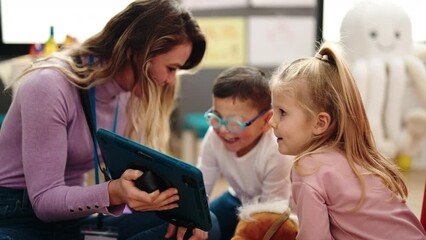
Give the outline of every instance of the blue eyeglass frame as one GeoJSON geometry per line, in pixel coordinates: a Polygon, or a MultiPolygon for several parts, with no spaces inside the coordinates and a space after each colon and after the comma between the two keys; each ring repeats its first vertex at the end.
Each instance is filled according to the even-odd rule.
{"type": "Polygon", "coordinates": [[[208,122],[208,118],[211,116],[217,118],[219,121],[219,126],[215,127],[216,129],[223,125],[224,125],[226,129],[230,132],[234,133],[238,133],[242,131],[245,128],[249,126],[254,122],[260,117],[270,110],[269,109],[265,109],[259,112],[260,113],[246,123],[242,123],[242,122],[238,120],[233,118],[223,119],[214,113],[213,112],[213,107],[211,107],[205,112],[204,116],[207,122],[208,122]],[[238,131],[231,131],[228,127],[227,122],[230,120],[237,122],[240,126],[240,130],[238,131]]]}

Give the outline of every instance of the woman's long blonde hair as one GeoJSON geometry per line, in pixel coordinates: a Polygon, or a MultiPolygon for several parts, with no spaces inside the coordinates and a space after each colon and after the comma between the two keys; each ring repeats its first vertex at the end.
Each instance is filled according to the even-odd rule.
{"type": "Polygon", "coordinates": [[[198,25],[190,13],[179,4],[178,0],[136,0],[108,21],[102,31],[78,45],[63,52],[67,54],[54,54],[39,60],[23,73],[24,75],[35,70],[49,68],[58,70],[66,76],[73,85],[82,88],[88,88],[101,84],[106,81],[110,81],[127,66],[131,65],[135,78],[135,82],[141,82],[141,98],[137,97],[132,93],[127,105],[126,111],[128,116],[128,121],[125,131],[125,136],[137,141],[143,140],[146,145],[162,151],[167,150],[170,133],[170,116],[175,106],[175,100],[178,89],[178,83],[172,86],[160,87],[152,78],[149,71],[151,59],[157,55],[166,53],[174,47],[187,41],[192,42],[192,51],[190,57],[180,69],[191,69],[197,66],[203,58],[206,46],[206,40],[198,25]],[[98,61],[91,65],[75,63],[74,58],[93,56],[98,61]],[[58,59],[66,64],[39,64],[53,58],[58,59]]]}
{"type": "Polygon", "coordinates": [[[365,182],[364,178],[357,166],[361,167],[378,176],[390,190],[401,197],[402,201],[406,201],[407,193],[407,188],[400,172],[396,166],[387,159],[377,150],[362,101],[354,79],[347,65],[343,59],[342,49],[336,44],[327,43],[322,44],[315,57],[299,59],[277,70],[273,75],[270,88],[274,91],[292,90],[298,102],[308,115],[313,118],[318,112],[327,112],[331,118],[330,126],[324,133],[313,138],[308,148],[296,157],[294,168],[298,169],[298,162],[302,157],[331,148],[340,148],[345,154],[350,167],[358,178],[362,188],[362,194],[358,205],[354,209],[358,209],[364,202],[366,193],[365,182]],[[299,87],[302,82],[303,88],[299,87]]]}

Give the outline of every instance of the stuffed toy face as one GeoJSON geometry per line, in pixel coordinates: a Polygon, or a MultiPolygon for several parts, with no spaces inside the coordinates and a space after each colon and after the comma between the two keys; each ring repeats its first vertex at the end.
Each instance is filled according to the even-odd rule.
{"type": "Polygon", "coordinates": [[[342,22],[341,29],[341,41],[350,51],[350,55],[356,58],[360,57],[364,58],[367,57],[384,58],[405,55],[411,53],[412,43],[411,21],[407,13],[398,5],[388,0],[376,0],[374,1],[363,1],[356,4],[345,16],[342,22]]]}

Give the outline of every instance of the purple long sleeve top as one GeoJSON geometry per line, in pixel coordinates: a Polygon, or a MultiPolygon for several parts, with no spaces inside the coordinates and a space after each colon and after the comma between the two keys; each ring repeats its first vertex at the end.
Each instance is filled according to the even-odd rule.
{"type": "MultiPolygon", "coordinates": [[[[115,215],[121,214],[123,206],[115,208],[109,208],[108,182],[90,186],[85,186],[85,173],[94,168],[93,149],[93,144],[81,104],[78,89],[66,80],[65,76],[58,71],[46,69],[33,72],[23,80],[6,116],[0,131],[0,186],[17,189],[27,189],[29,197],[36,215],[43,221],[55,221],[73,219],[89,215],[96,212],[108,213],[115,215]]],[[[118,102],[118,115],[116,132],[122,135],[127,119],[124,109],[130,94],[121,89],[114,79],[96,87],[96,119],[98,128],[112,129],[114,121],[114,114],[118,102]]]]}

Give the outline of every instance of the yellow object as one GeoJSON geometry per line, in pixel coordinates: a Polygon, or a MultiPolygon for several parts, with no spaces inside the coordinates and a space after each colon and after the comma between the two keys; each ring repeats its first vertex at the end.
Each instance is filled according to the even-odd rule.
{"type": "Polygon", "coordinates": [[[44,46],[43,53],[45,56],[50,54],[59,50],[58,46],[54,39],[54,28],[52,25],[50,28],[50,35],[44,46]]]}
{"type": "Polygon", "coordinates": [[[64,42],[63,41],[61,49],[64,48],[68,47],[76,43],[77,43],[77,39],[69,35],[66,35],[64,42]]]}
{"type": "Polygon", "coordinates": [[[410,170],[412,165],[412,161],[411,157],[407,154],[403,153],[404,154],[400,154],[396,157],[395,162],[400,168],[403,171],[408,171],[410,170]]]}

